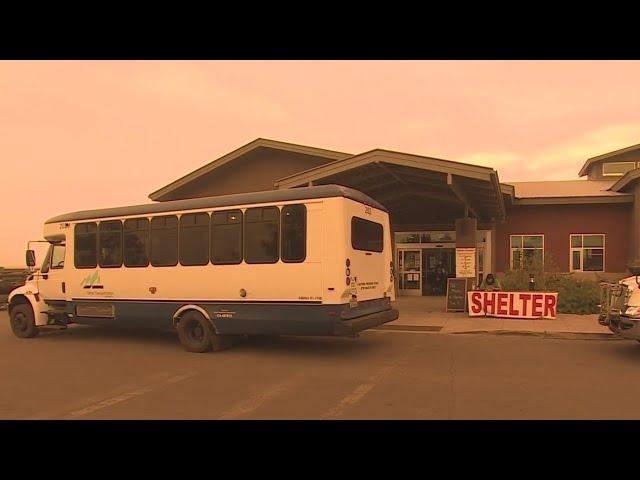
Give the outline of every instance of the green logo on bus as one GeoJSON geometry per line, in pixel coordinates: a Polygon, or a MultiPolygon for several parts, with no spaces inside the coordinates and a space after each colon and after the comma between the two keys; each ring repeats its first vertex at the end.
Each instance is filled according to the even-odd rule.
{"type": "Polygon", "coordinates": [[[83,285],[86,289],[94,285],[99,284],[100,280],[99,271],[97,270],[91,274],[90,274],[85,277],[80,284],[81,288],[83,285]]]}

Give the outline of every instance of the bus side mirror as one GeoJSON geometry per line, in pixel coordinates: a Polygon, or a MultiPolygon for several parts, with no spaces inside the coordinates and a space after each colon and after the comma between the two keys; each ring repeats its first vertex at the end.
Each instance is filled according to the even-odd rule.
{"type": "Polygon", "coordinates": [[[35,254],[34,250],[27,250],[26,253],[26,263],[28,267],[33,267],[36,265],[35,254]]]}

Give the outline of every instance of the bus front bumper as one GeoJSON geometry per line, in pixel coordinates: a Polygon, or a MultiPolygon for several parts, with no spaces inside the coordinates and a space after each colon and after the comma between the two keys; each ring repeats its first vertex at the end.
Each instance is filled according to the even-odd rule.
{"type": "Polygon", "coordinates": [[[396,308],[374,313],[351,319],[339,321],[334,328],[333,335],[338,336],[355,336],[358,332],[384,324],[395,320],[399,318],[399,312],[396,308]]]}
{"type": "Polygon", "coordinates": [[[607,326],[613,333],[622,337],[631,339],[640,340],[640,319],[627,317],[619,315],[611,315],[608,319],[607,326]]]}

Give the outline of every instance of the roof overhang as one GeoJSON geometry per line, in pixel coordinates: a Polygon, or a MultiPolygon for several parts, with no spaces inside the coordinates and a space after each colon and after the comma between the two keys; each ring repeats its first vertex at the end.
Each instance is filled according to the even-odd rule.
{"type": "Polygon", "coordinates": [[[370,151],[340,160],[280,179],[274,185],[281,189],[322,184],[339,184],[360,190],[388,207],[392,215],[411,211],[420,213],[425,220],[436,222],[442,217],[455,218],[467,212],[484,222],[504,221],[506,215],[502,188],[511,189],[500,185],[497,172],[490,168],[435,158],[414,155],[380,149],[370,151]]]}
{"type": "Polygon", "coordinates": [[[258,148],[270,148],[278,150],[326,158],[330,160],[338,160],[351,157],[352,154],[278,141],[259,138],[207,164],[200,168],[157,190],[149,195],[150,200],[158,201],[170,193],[230,162],[258,148]]]}
{"type": "Polygon", "coordinates": [[[635,169],[628,172],[616,181],[608,190],[614,192],[625,193],[629,191],[636,183],[636,182],[640,177],[640,169],[635,169]]]}
{"type": "Polygon", "coordinates": [[[582,167],[579,173],[580,177],[587,175],[589,170],[591,166],[598,162],[631,152],[635,150],[640,150],[640,144],[639,144],[628,147],[604,154],[594,157],[588,159],[582,167]]]}
{"type": "Polygon", "coordinates": [[[516,205],[574,205],[597,204],[610,204],[633,203],[633,195],[623,195],[609,196],[586,196],[564,197],[550,197],[514,199],[513,204],[516,205]]]}

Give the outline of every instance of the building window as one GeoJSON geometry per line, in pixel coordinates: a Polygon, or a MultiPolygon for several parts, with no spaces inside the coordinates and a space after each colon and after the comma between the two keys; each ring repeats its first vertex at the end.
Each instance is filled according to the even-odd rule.
{"type": "Polygon", "coordinates": [[[76,268],[95,268],[97,265],[97,224],[94,222],[88,222],[75,225],[74,238],[74,264],[76,268]]]}
{"type": "Polygon", "coordinates": [[[288,263],[303,262],[306,257],[306,205],[298,204],[300,205],[288,205],[283,207],[281,213],[282,221],[281,238],[281,255],[282,261],[288,263]]]}
{"type": "Polygon", "coordinates": [[[178,262],[178,220],[176,216],[161,216],[152,218],[151,223],[151,253],[150,258],[152,266],[175,266],[178,262]]]}
{"type": "Polygon", "coordinates": [[[244,258],[245,262],[250,264],[269,263],[274,263],[278,262],[279,256],[279,248],[280,212],[278,207],[258,207],[254,208],[249,208],[245,211],[244,222],[244,258]]]}
{"type": "Polygon", "coordinates": [[[180,249],[180,263],[185,266],[204,265],[209,264],[209,244],[210,218],[208,213],[193,213],[191,214],[183,214],[180,218],[180,237],[179,241],[180,249]]]}
{"type": "Polygon", "coordinates": [[[383,252],[383,227],[381,224],[357,217],[352,217],[351,226],[351,239],[352,249],[375,252],[383,252]]]}
{"type": "Polygon", "coordinates": [[[587,271],[604,272],[605,238],[605,234],[570,234],[571,267],[571,271],[587,271]]]}
{"type": "Polygon", "coordinates": [[[609,162],[602,164],[602,172],[603,176],[621,176],[632,170],[636,168],[635,162],[609,162]]]}
{"type": "Polygon", "coordinates": [[[521,270],[542,269],[544,265],[544,235],[510,235],[511,265],[511,270],[521,270]]]}
{"type": "Polygon", "coordinates": [[[110,221],[100,222],[99,227],[99,263],[100,267],[108,268],[119,267],[122,265],[122,224],[120,220],[110,221]]]}
{"type": "Polygon", "coordinates": [[[145,267],[149,265],[148,251],[149,237],[149,218],[138,218],[136,219],[128,219],[124,221],[124,263],[126,267],[145,267]]]}
{"type": "Polygon", "coordinates": [[[242,246],[243,236],[243,214],[241,210],[230,210],[228,211],[220,211],[212,213],[211,226],[211,262],[214,264],[238,264],[242,262],[243,254],[242,246]]]}
{"type": "Polygon", "coordinates": [[[420,233],[407,233],[401,232],[403,233],[395,233],[395,243],[421,243],[421,237],[420,233]]]}

